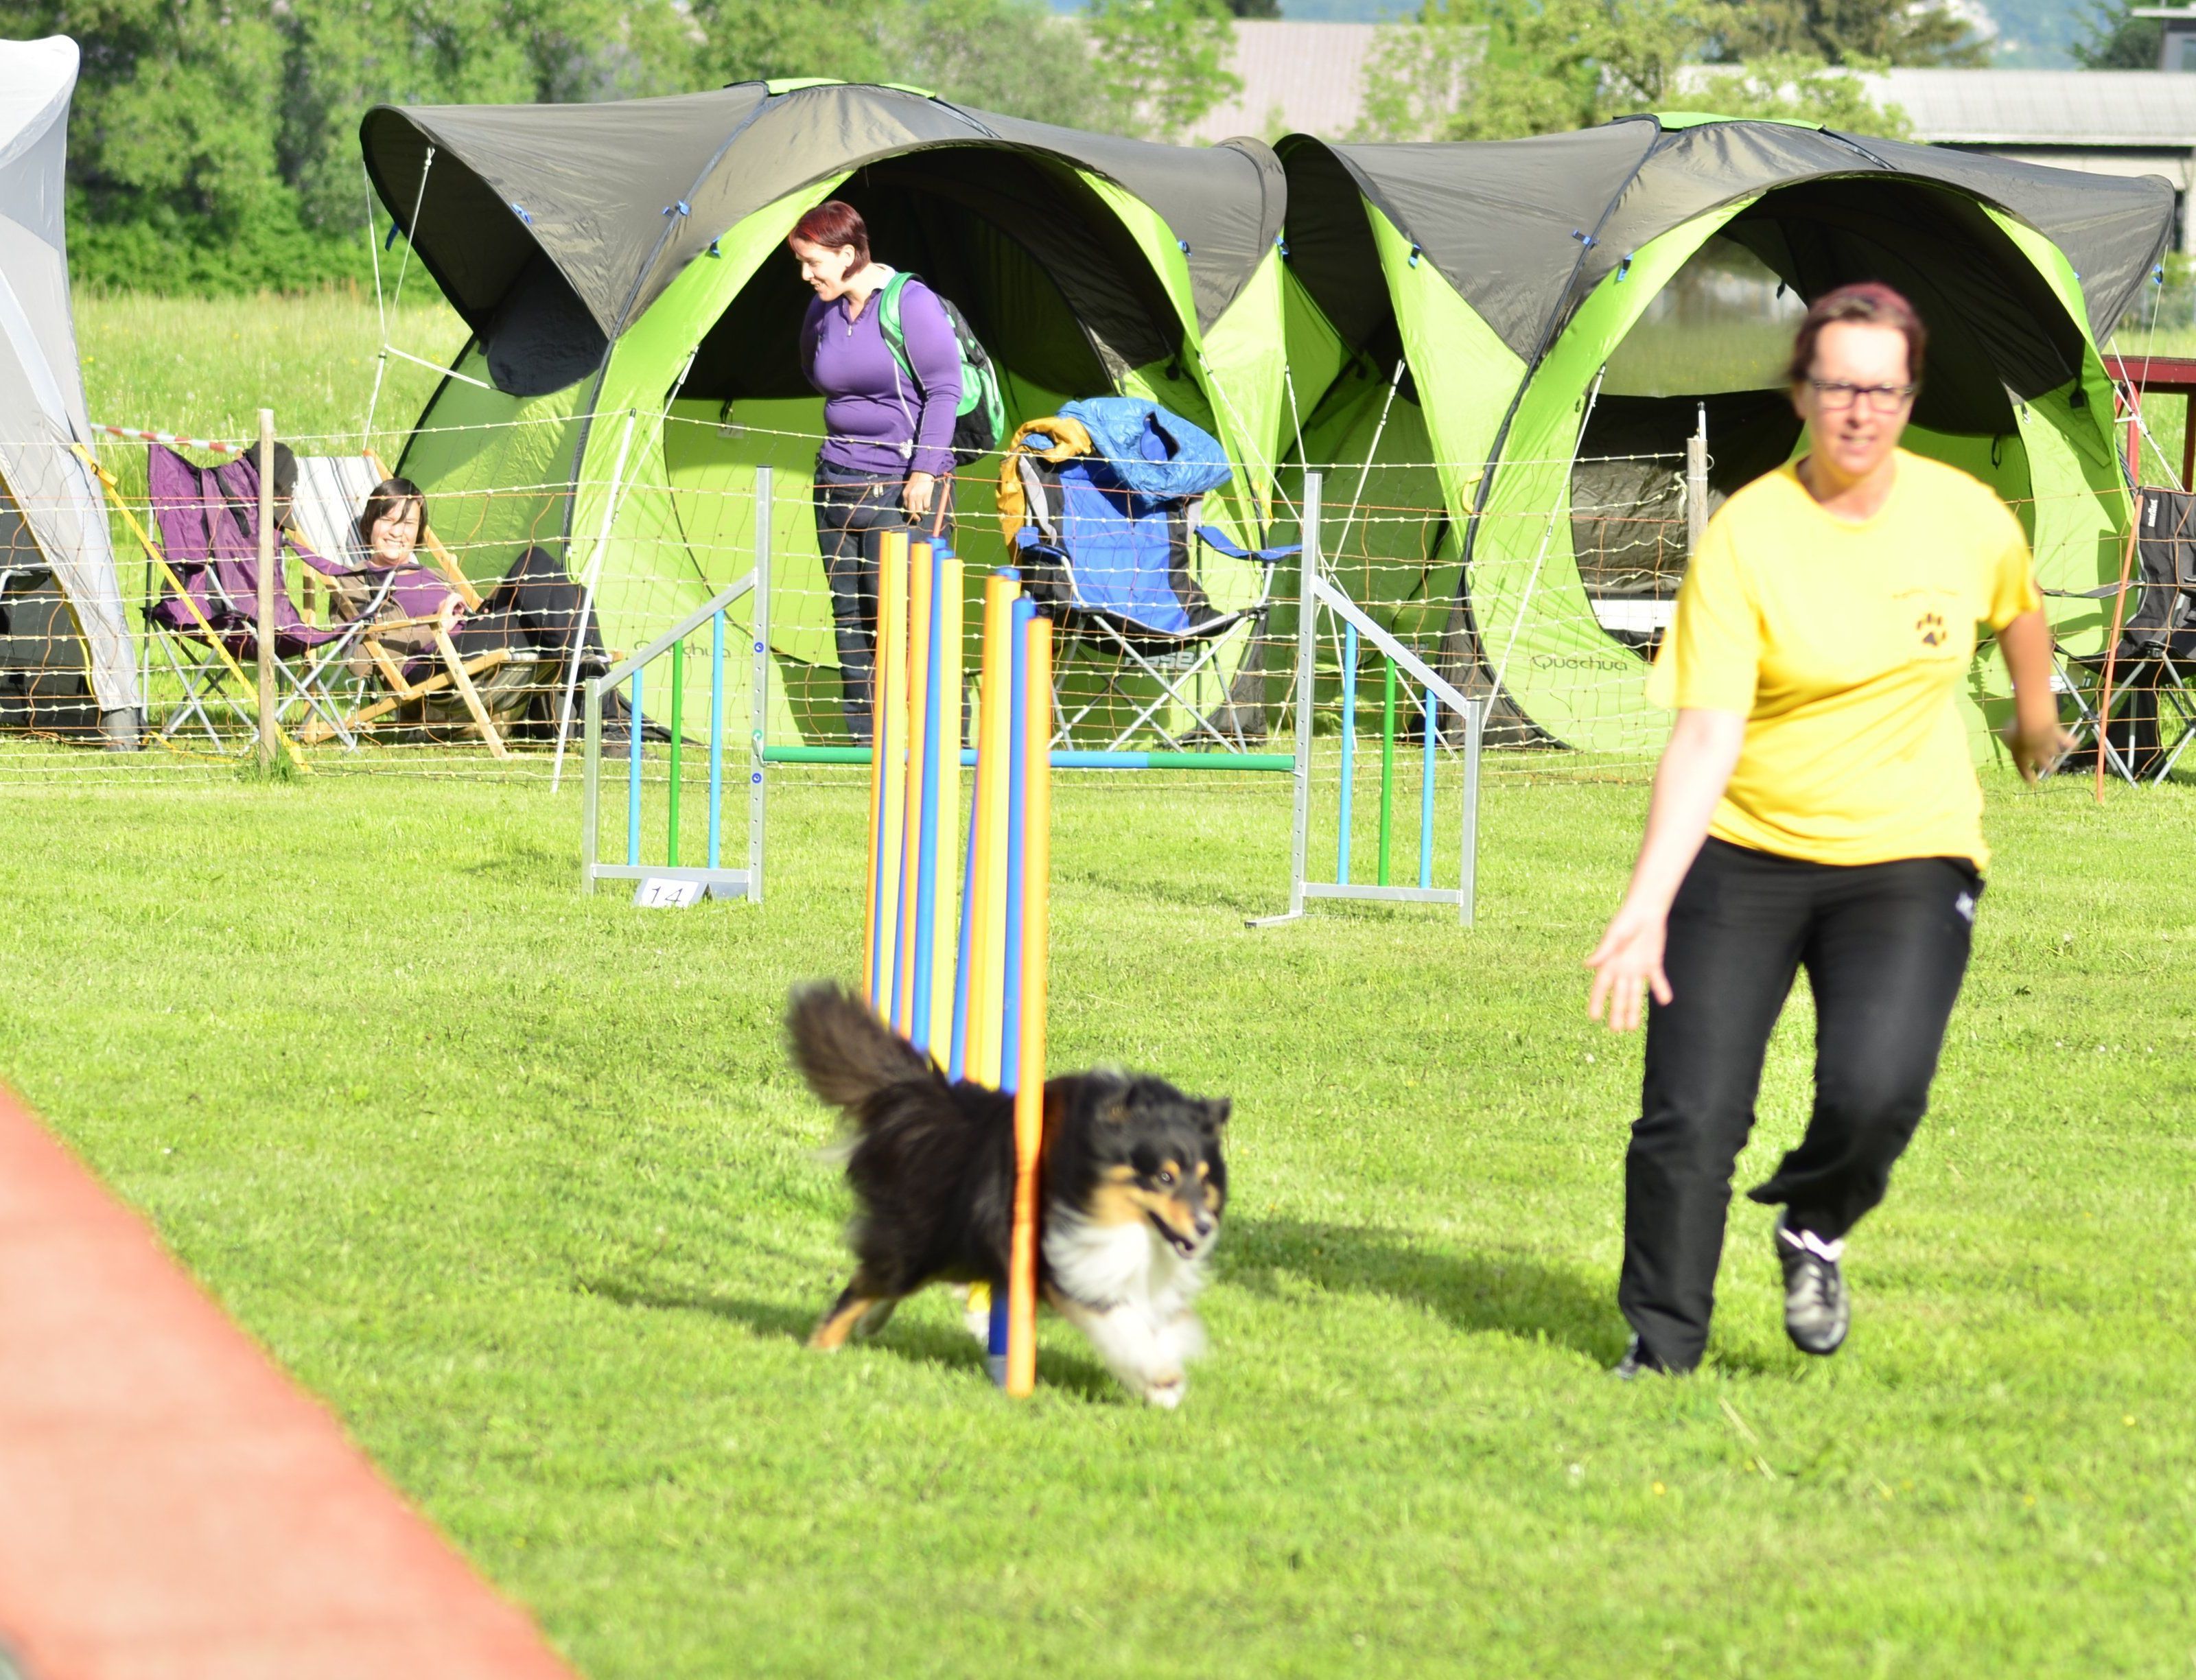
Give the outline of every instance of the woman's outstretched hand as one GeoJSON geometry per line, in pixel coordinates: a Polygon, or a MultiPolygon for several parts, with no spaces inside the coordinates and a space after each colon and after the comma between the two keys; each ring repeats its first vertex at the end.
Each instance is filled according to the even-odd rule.
{"type": "Polygon", "coordinates": [[[1598,1022],[1605,1017],[1611,1031],[1627,1031],[1638,1025],[1643,1016],[1644,995],[1650,991],[1656,1003],[1668,1005],[1673,995],[1663,967],[1667,911],[1643,906],[1629,897],[1613,918],[1585,965],[1595,972],[1588,1002],[1589,1018],[1598,1022]]]}
{"type": "Polygon", "coordinates": [[[927,518],[933,507],[936,482],[935,476],[927,472],[915,471],[909,474],[904,484],[903,499],[906,512],[917,518],[927,518]]]}

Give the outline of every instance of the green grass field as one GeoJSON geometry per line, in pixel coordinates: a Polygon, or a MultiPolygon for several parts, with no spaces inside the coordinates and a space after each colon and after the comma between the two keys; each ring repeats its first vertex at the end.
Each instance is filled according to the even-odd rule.
{"type": "MultiPolygon", "coordinates": [[[[9,791],[0,1068],[413,1497],[593,1677],[1055,1672],[1067,1675],[2178,1675],[2196,1661],[2196,1423],[2187,1404],[2191,1317],[2182,1225],[2196,1182],[2196,1025],[2185,1008],[2196,929],[2176,863],[2196,838],[2192,795],[1991,786],[1998,865],[1932,1116],[1852,1256],[1858,1328],[1838,1359],[1811,1364],[1783,1343],[1764,1210],[1737,1211],[1710,1367],[1688,1382],[1615,1384],[1620,1165],[1638,1053],[1586,1026],[1578,960],[1619,889],[1642,803],[1634,787],[1504,788],[1489,805],[1483,925],[1467,933],[1439,914],[1331,910],[1280,931],[1242,928],[1281,894],[1287,817],[1279,782],[1159,797],[1077,781],[1060,800],[1053,1026],[1058,1065],[1121,1059],[1234,1097],[1234,1201],[1206,1314],[1216,1348],[1176,1415],[1130,1405],[1069,1332],[1049,1324],[1034,1404],[997,1398],[940,1296],[904,1313],[879,1343],[825,1360],[799,1344],[843,1270],[828,1120],[785,1069],[776,1021],[789,983],[858,961],[862,796],[847,785],[789,784],[774,807],[771,902],[651,914],[575,892],[575,801],[530,787],[320,779],[284,788],[222,782],[9,791]]],[[[1742,1184],[1757,1180],[1802,1123],[1809,1033],[1799,1005],[1778,1040],[1742,1184]]]]}
{"type": "MultiPolygon", "coordinates": [[[[2180,867],[2196,839],[2196,793],[1989,784],[1997,865],[1931,1118],[1852,1252],[1857,1330],[1835,1360],[1808,1363],[1783,1342],[1765,1211],[1739,1204],[1709,1367],[1685,1383],[1614,1384],[1620,1170],[1638,1049],[1587,1027],[1579,960],[1619,892],[1644,802],[1638,781],[1494,787],[1478,929],[1429,913],[1328,909],[1287,929],[1245,931],[1282,898],[1288,817],[1282,781],[1067,782],[1058,800],[1053,1032],[1056,1065],[1120,1059],[1234,1098],[1234,1204],[1206,1314],[1215,1348],[1178,1414],[1129,1404],[1070,1333],[1048,1324],[1033,1404],[1000,1400],[942,1296],[910,1308],[876,1345],[819,1360],[799,1344],[844,1271],[829,1121],[785,1069],[776,1020],[789,984],[858,961],[863,799],[848,782],[787,777],[771,807],[770,903],[651,913],[576,892],[577,797],[534,783],[319,776],[288,787],[129,773],[110,759],[11,748],[0,812],[2,1077],[21,1090],[249,1329],[594,1680],[758,1674],[1742,1676],[2187,1675],[2196,1665],[2196,1458],[2184,1219],[2196,1181],[2196,930],[2180,867]]],[[[379,339],[369,299],[205,303],[89,297],[78,308],[95,419],[233,436],[270,400],[288,436],[356,433],[379,339]]],[[[1803,998],[1777,1039],[1742,1186],[1760,1177],[1804,1122],[1810,1035],[1803,998]]],[[[463,334],[445,311],[407,313],[397,342],[432,358],[463,334]]],[[[432,375],[392,362],[384,419],[415,413],[432,375]]]]}

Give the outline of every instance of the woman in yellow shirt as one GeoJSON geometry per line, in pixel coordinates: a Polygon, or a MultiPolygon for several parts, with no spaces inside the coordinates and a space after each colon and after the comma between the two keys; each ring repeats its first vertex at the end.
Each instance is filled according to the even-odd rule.
{"type": "Polygon", "coordinates": [[[1832,1354],[1846,1338],[1850,1308],[1840,1265],[1846,1232],[1875,1204],[1922,1116],[1966,965],[1985,862],[1978,787],[1954,697],[1974,655],[1978,621],[1995,630],[2016,692],[2008,743],[2020,772],[2032,781],[2069,746],[2049,685],[2049,638],[2020,524],[1991,490],[1964,473],[1898,448],[1922,372],[1926,331],[1909,303],[1873,283],[1831,291],[1812,306],[1796,336],[1789,379],[1812,453],[1736,493],[1709,523],[1649,682],[1649,696],[1679,713],[1658,768],[1644,836],[1626,898],[1592,955],[1589,1015],[1623,1031],[1648,1019],[1642,1106],[1627,1153],[1626,1245],[1618,1302],[1634,1333],[1619,1375],[1691,1370],[1705,1348],[1734,1166],[1749,1131],[1767,1042],[1798,970],[1806,970],[1817,1013],[1814,1107],[1805,1137],[1751,1198],[1784,1209],[1773,1236],[1785,1277],[1787,1332],[1804,1352],[1832,1354]]]}

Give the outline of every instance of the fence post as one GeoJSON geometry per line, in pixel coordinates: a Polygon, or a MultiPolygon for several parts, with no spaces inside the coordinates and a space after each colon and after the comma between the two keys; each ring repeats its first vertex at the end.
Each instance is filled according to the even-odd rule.
{"type": "Polygon", "coordinates": [[[760,904],[764,891],[766,791],[765,766],[769,666],[771,526],[773,510],[773,476],[771,466],[760,465],[755,472],[756,512],[754,582],[751,756],[748,782],[748,898],[760,904]]]}
{"type": "Polygon", "coordinates": [[[1471,927],[1475,922],[1481,759],[1486,715],[1490,703],[1490,696],[1468,696],[1466,710],[1465,753],[1459,885],[1459,925],[1471,927]]]}
{"type": "Polygon", "coordinates": [[[1708,516],[1708,448],[1704,402],[1696,408],[1696,431],[1686,442],[1687,558],[1696,553],[1704,534],[1708,516]]]}
{"type": "Polygon", "coordinates": [[[1296,713],[1292,780],[1293,805],[1289,904],[1286,911],[1277,916],[1247,919],[1248,927],[1271,926],[1299,917],[1304,913],[1316,656],[1315,601],[1313,581],[1320,569],[1322,474],[1309,471],[1305,476],[1302,511],[1297,661],[1294,679],[1296,713]]]}
{"type": "Polygon", "coordinates": [[[274,568],[279,549],[274,526],[273,453],[274,441],[274,414],[270,408],[258,410],[257,475],[258,566],[256,608],[257,758],[262,769],[272,770],[276,751],[275,657],[273,639],[275,609],[274,568]]]}
{"type": "Polygon", "coordinates": [[[589,678],[585,690],[584,718],[582,829],[583,891],[591,894],[595,889],[594,868],[598,860],[600,762],[602,742],[602,691],[599,678],[589,678]]]}

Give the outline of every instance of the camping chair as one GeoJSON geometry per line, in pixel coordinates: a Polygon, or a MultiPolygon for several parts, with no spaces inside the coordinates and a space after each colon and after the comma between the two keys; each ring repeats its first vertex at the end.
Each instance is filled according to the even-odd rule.
{"type": "Polygon", "coordinates": [[[301,458],[292,509],[294,522],[320,552],[343,556],[343,565],[329,573],[338,613],[352,624],[356,640],[343,651],[349,687],[344,715],[309,719],[299,739],[314,745],[334,735],[346,740],[384,725],[424,729],[450,722],[469,723],[498,759],[510,756],[500,726],[531,698],[540,665],[557,655],[527,648],[493,649],[461,657],[452,638],[459,609],[448,601],[454,592],[466,611],[479,607],[482,599],[446,549],[430,534],[425,542],[438,569],[416,566],[390,569],[373,566],[359,544],[355,519],[373,487],[390,475],[371,453],[355,456],[301,458]]]}
{"type": "MultiPolygon", "coordinates": [[[[165,445],[148,448],[149,499],[159,547],[147,546],[161,580],[146,615],[147,626],[181,687],[181,702],[162,724],[163,740],[195,719],[217,748],[222,741],[211,707],[224,705],[257,738],[257,710],[240,690],[240,664],[257,656],[257,467],[246,458],[215,468],[199,468],[165,445]]],[[[307,549],[287,529],[278,534],[270,642],[274,659],[278,724],[299,707],[352,745],[328,683],[358,637],[357,626],[314,626],[298,611],[281,574],[281,549],[287,546],[315,570],[332,575],[347,569],[307,549]]]]}
{"type": "MultiPolygon", "coordinates": [[[[2196,732],[2196,494],[2146,487],[2137,494],[2136,574],[2125,585],[2135,604],[2121,620],[2119,638],[2108,653],[2076,655],[2054,640],[2054,689],[2075,713],[2067,722],[2078,748],[2094,745],[2116,773],[2130,784],[2164,780],[2196,732]],[[2179,727],[2170,744],[2164,735],[2169,720],[2179,727]]],[[[2083,591],[2043,590],[2054,598],[2105,600],[2119,595],[2123,586],[2117,582],[2083,591]]]]}
{"type": "Polygon", "coordinates": [[[1031,597],[1048,607],[1062,638],[1055,672],[1055,737],[1066,742],[1101,706],[1134,713],[1108,745],[1118,749],[1147,727],[1177,751],[1183,742],[1159,717],[1170,701],[1193,720],[1182,734],[1210,737],[1239,751],[1247,746],[1228,701],[1211,717],[1192,696],[1193,683],[1236,640],[1254,634],[1268,611],[1274,563],[1300,547],[1245,548],[1201,519],[1203,495],[1233,476],[1216,441],[1156,405],[1131,398],[1103,398],[1068,404],[1059,416],[1021,427],[1008,453],[1001,501],[1002,522],[1020,521],[1008,530],[1031,597]],[[1257,563],[1257,599],[1232,611],[1215,609],[1203,583],[1204,560],[1209,551],[1257,563]],[[1099,689],[1071,715],[1060,698],[1063,682],[1079,668],[1095,673],[1099,689]],[[1148,700],[1130,692],[1124,684],[1140,673],[1156,686],[1148,700]]]}

